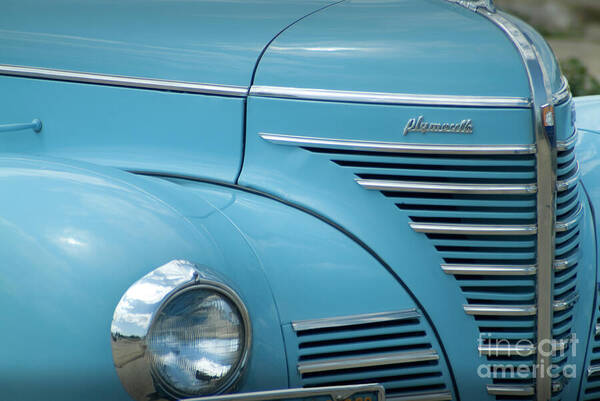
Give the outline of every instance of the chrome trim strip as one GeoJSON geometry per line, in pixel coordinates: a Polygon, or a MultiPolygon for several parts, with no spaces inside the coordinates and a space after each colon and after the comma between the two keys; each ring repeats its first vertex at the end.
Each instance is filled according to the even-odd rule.
{"type": "Polygon", "coordinates": [[[534,316],[537,312],[535,305],[524,305],[520,306],[506,305],[463,305],[464,310],[468,315],[481,316],[534,316]]]}
{"type": "Polygon", "coordinates": [[[570,294],[570,295],[563,299],[556,301],[554,301],[553,306],[554,311],[557,312],[563,311],[574,306],[577,302],[579,299],[579,294],[575,292],[574,292],[570,294]]]}
{"type": "Polygon", "coordinates": [[[457,4],[461,6],[472,10],[473,11],[477,11],[480,7],[484,7],[486,9],[491,12],[495,12],[496,8],[493,0],[447,0],[457,4]]]}
{"type": "Polygon", "coordinates": [[[388,365],[404,364],[409,363],[439,360],[439,356],[435,350],[426,350],[422,351],[410,351],[370,355],[354,357],[336,358],[315,361],[299,362],[297,366],[298,372],[301,374],[330,371],[379,366],[388,365]]]}
{"type": "Polygon", "coordinates": [[[481,345],[477,347],[480,355],[487,356],[520,356],[524,357],[536,354],[536,345],[481,345]]]}
{"type": "Polygon", "coordinates": [[[578,209],[575,213],[569,220],[556,222],[555,228],[556,232],[562,232],[567,231],[577,224],[581,217],[583,213],[583,205],[584,204],[580,203],[578,209]]]}
{"type": "MultiPolygon", "coordinates": [[[[539,53],[528,36],[522,31],[501,12],[492,13],[479,8],[479,14],[485,17],[498,26],[512,42],[521,56],[530,84],[536,148],[537,184],[537,219],[538,223],[537,238],[537,279],[536,302],[538,311],[537,318],[537,337],[539,342],[552,339],[553,314],[553,286],[554,277],[553,266],[555,251],[555,228],[557,151],[553,97],[549,75],[545,69],[539,53]],[[549,126],[543,125],[545,120],[549,126]]],[[[552,396],[552,376],[539,371],[553,364],[549,353],[537,352],[536,361],[536,401],[548,401],[552,396]]]]}
{"type": "Polygon", "coordinates": [[[459,275],[480,275],[484,276],[505,275],[518,276],[535,275],[537,269],[536,265],[480,265],[446,264],[442,264],[441,267],[444,272],[448,274],[459,275]]]}
{"type": "Polygon", "coordinates": [[[264,391],[249,393],[241,393],[225,395],[212,396],[193,398],[186,398],[186,401],[269,401],[293,399],[307,399],[320,396],[327,396],[332,400],[344,400],[349,398],[353,395],[368,392],[377,392],[377,400],[372,401],[385,401],[385,390],[380,384],[366,384],[364,385],[336,386],[328,387],[302,388],[264,391]]]}
{"type": "Polygon", "coordinates": [[[357,183],[366,189],[373,190],[396,192],[440,193],[447,194],[501,194],[505,195],[526,194],[532,194],[537,192],[536,184],[478,184],[444,183],[409,181],[380,180],[376,179],[356,179],[357,183]]]}
{"type": "Polygon", "coordinates": [[[570,177],[564,180],[560,180],[556,182],[557,190],[558,192],[562,192],[567,190],[572,187],[578,184],[580,177],[580,173],[579,162],[577,162],[576,165],[576,170],[574,174],[570,177]]]}
{"type": "Polygon", "coordinates": [[[555,271],[558,272],[562,271],[578,263],[579,258],[577,253],[575,253],[575,254],[566,259],[559,259],[555,260],[553,264],[554,268],[555,271]]]}
{"type": "Polygon", "coordinates": [[[293,329],[297,332],[319,329],[343,327],[386,322],[419,318],[421,315],[419,311],[415,308],[406,310],[387,312],[366,314],[358,315],[335,317],[319,319],[315,319],[292,322],[293,329]]]}
{"type": "Polygon", "coordinates": [[[537,231],[537,225],[480,225],[458,224],[430,223],[422,223],[410,222],[409,224],[411,228],[417,232],[433,234],[461,234],[484,235],[534,235],[537,231]]]}
{"type": "Polygon", "coordinates": [[[451,392],[432,392],[430,393],[402,393],[397,395],[391,396],[386,396],[386,401],[451,401],[453,398],[451,392]]]}
{"type": "Polygon", "coordinates": [[[562,74],[561,81],[561,86],[558,92],[554,93],[552,96],[552,100],[555,105],[561,104],[571,98],[571,93],[569,84],[567,78],[563,75],[562,74]]]}
{"type": "Polygon", "coordinates": [[[558,141],[557,144],[557,151],[565,151],[569,150],[574,147],[578,139],[579,135],[577,129],[571,136],[564,141],[558,141]]]}
{"type": "Polygon", "coordinates": [[[237,309],[240,321],[244,331],[244,338],[240,340],[240,356],[227,374],[221,377],[215,392],[225,391],[236,385],[242,377],[248,365],[252,343],[252,326],[249,314],[243,302],[234,290],[222,282],[221,278],[205,267],[197,265],[185,260],[174,260],[149,272],[130,286],[124,294],[115,309],[110,331],[110,340],[114,365],[123,386],[134,400],[154,399],[157,392],[166,393],[169,399],[175,399],[180,392],[170,386],[155,370],[149,340],[154,324],[166,305],[175,298],[189,291],[209,290],[222,295],[237,309]]]}
{"type": "Polygon", "coordinates": [[[0,65],[0,75],[33,78],[73,82],[146,89],[173,91],[200,94],[241,97],[245,97],[248,92],[248,88],[239,86],[199,83],[135,77],[72,71],[54,69],[8,65],[0,65]]]}
{"type": "Polygon", "coordinates": [[[394,153],[453,154],[454,155],[458,154],[471,155],[501,155],[534,154],[536,151],[535,145],[491,145],[487,146],[469,145],[418,144],[414,143],[389,142],[322,138],[290,135],[267,133],[258,133],[261,138],[274,144],[304,147],[327,148],[343,150],[364,151],[394,153]]]}
{"type": "Polygon", "coordinates": [[[600,373],[600,365],[592,365],[588,367],[588,377],[595,376],[600,373]]]}
{"type": "Polygon", "coordinates": [[[424,95],[396,93],[353,91],[288,87],[266,86],[252,86],[249,92],[250,96],[304,100],[332,101],[358,103],[368,103],[402,105],[431,106],[508,108],[531,108],[531,100],[526,98],[510,97],[466,96],[444,95],[424,95]]]}
{"type": "Polygon", "coordinates": [[[535,395],[535,388],[532,386],[526,386],[504,385],[487,385],[487,390],[490,395],[507,396],[522,396],[520,397],[535,395]]]}
{"type": "Polygon", "coordinates": [[[596,336],[600,335],[600,324],[596,324],[595,329],[595,336],[596,336]]]}

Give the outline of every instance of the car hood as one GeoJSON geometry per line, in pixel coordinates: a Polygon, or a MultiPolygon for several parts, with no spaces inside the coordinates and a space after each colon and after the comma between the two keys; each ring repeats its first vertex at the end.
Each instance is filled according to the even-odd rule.
{"type": "Polygon", "coordinates": [[[2,2],[0,19],[0,64],[37,67],[139,77],[240,86],[249,86],[256,63],[265,46],[284,28],[298,19],[332,2],[328,0],[281,1],[277,0],[169,0],[86,0],[82,1],[62,0],[7,0],[2,2]]]}
{"type": "MultiPolygon", "coordinates": [[[[475,96],[530,97],[530,87],[522,59],[515,46],[501,29],[482,15],[444,0],[353,0],[339,3],[307,18],[294,25],[277,37],[266,51],[257,71],[255,85],[334,90],[475,96]]],[[[559,70],[552,51],[537,33],[519,20],[512,20],[534,41],[552,81],[553,90],[558,91],[561,84],[559,70]]]]}

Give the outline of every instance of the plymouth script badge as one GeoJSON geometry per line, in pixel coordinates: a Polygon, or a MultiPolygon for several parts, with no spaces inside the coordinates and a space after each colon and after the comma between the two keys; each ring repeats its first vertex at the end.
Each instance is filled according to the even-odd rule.
{"type": "Polygon", "coordinates": [[[413,132],[426,133],[446,133],[469,134],[473,134],[473,124],[471,119],[465,119],[458,123],[434,123],[426,122],[423,116],[419,116],[418,118],[412,118],[407,123],[403,135],[413,132]]]}

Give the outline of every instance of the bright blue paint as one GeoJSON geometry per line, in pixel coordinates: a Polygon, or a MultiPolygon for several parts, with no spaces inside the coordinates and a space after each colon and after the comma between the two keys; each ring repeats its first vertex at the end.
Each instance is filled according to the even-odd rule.
{"type": "Polygon", "coordinates": [[[575,121],[573,121],[573,112],[572,114],[573,99],[571,99],[555,107],[555,117],[557,137],[557,141],[564,141],[570,137],[575,133],[575,121]]]}
{"type": "MultiPolygon", "coordinates": [[[[498,119],[495,127],[493,114],[485,115],[486,111],[475,110],[468,113],[474,117],[475,133],[467,138],[440,134],[429,134],[403,137],[401,132],[406,116],[422,112],[422,108],[323,103],[250,98],[248,102],[246,156],[240,183],[275,195],[315,211],[337,223],[362,240],[390,265],[413,293],[434,321],[451,360],[461,398],[484,400],[489,399],[483,382],[472,381],[479,365],[487,361],[475,352],[464,352],[474,347],[479,334],[471,316],[466,315],[462,309],[465,300],[454,278],[441,270],[442,254],[435,251],[431,241],[409,228],[407,216],[378,191],[366,191],[354,182],[355,176],[352,168],[344,168],[333,163],[328,155],[312,153],[297,147],[276,145],[266,142],[258,136],[259,131],[321,137],[435,143],[531,143],[531,115],[526,111],[513,110],[496,113],[498,119]],[[480,122],[483,126],[480,131],[477,127],[480,122]],[[491,119],[489,127],[484,121],[491,119]]],[[[462,109],[427,109],[427,113],[442,121],[453,121],[466,112],[462,109]]],[[[468,201],[460,202],[469,206],[468,201]]]]}
{"type": "Polygon", "coordinates": [[[0,276],[3,309],[2,330],[3,351],[0,360],[0,383],[3,399],[36,400],[129,400],[122,389],[113,366],[109,337],[110,324],[115,306],[126,289],[144,274],[173,259],[187,259],[217,269],[231,280],[230,285],[238,290],[253,317],[254,342],[246,389],[281,388],[287,386],[285,354],[277,315],[269,287],[251,250],[237,231],[218,211],[197,197],[187,195],[178,185],[137,177],[114,170],[84,164],[19,157],[0,157],[0,183],[2,187],[0,227],[0,257],[4,267],[0,276]],[[196,217],[187,219],[173,205],[196,217]]]}
{"type": "MultiPolygon", "coordinates": [[[[600,154],[600,135],[580,131],[577,146],[577,150],[582,180],[591,208],[586,212],[588,224],[583,230],[591,238],[587,240],[590,244],[583,254],[590,259],[595,258],[596,262],[595,269],[588,272],[583,281],[587,283],[586,295],[591,292],[587,301],[580,301],[579,304],[583,304],[581,313],[590,316],[591,324],[586,328],[582,327],[582,331],[589,331],[588,340],[579,344],[578,355],[588,353],[584,364],[581,360],[581,366],[588,367],[591,361],[595,326],[599,300],[594,297],[600,278],[598,271],[600,267],[600,255],[597,250],[600,245],[600,238],[597,231],[600,226],[600,217],[597,213],[600,209],[600,170],[599,166],[600,154]],[[595,249],[592,250],[592,243],[595,243],[595,249]]],[[[576,98],[578,127],[581,123],[586,126],[594,121],[599,109],[592,106],[597,104],[598,97],[594,98],[576,98]]],[[[583,386],[580,390],[581,398],[587,382],[583,371],[582,382],[583,386]]]]}
{"type": "Polygon", "coordinates": [[[583,97],[575,98],[577,120],[576,124],[579,129],[598,131],[600,130],[600,96],[590,96],[588,97],[583,97]]]}
{"type": "MultiPolygon", "coordinates": [[[[42,132],[5,132],[0,138],[0,188],[0,241],[3,347],[0,369],[2,399],[127,400],[112,366],[108,333],[114,307],[127,287],[153,268],[180,257],[218,270],[242,296],[252,316],[254,340],[249,369],[239,388],[240,392],[299,386],[289,323],[296,320],[406,309],[422,305],[439,332],[439,340],[427,322],[428,338],[441,357],[447,351],[462,400],[489,400],[483,381],[472,380],[482,359],[473,349],[479,332],[460,306],[465,301],[454,279],[438,268],[443,256],[432,245],[457,245],[450,240],[431,241],[408,228],[406,215],[378,192],[362,190],[354,181],[358,169],[336,166],[327,155],[267,143],[258,137],[259,132],[380,141],[470,144],[532,144],[531,111],[366,105],[249,98],[246,117],[243,99],[0,77],[0,125],[41,119],[42,132]],[[248,193],[193,182],[133,176],[101,165],[234,182],[241,168],[244,127],[247,121],[246,155],[240,182],[313,210],[355,235],[391,266],[408,291],[365,249],[325,222],[276,201],[248,193]],[[401,134],[407,120],[422,114],[430,121],[457,121],[472,117],[476,129],[472,135],[401,134]]],[[[265,1],[246,2],[106,0],[74,2],[9,1],[0,16],[0,63],[199,82],[248,86],[259,54],[271,38],[292,21],[330,2],[326,1],[293,2],[265,1]]],[[[529,97],[529,87],[517,51],[497,27],[469,11],[439,0],[343,2],[300,21],[273,42],[259,66],[255,84],[386,92],[529,97]]],[[[594,226],[600,223],[586,204],[577,285],[581,298],[575,309],[577,338],[587,344],[596,273],[594,226]]],[[[595,211],[600,210],[598,136],[585,133],[578,144],[583,180],[595,211]]],[[[599,131],[600,98],[577,99],[580,127],[599,131]]],[[[550,74],[554,91],[559,89],[559,72],[551,51],[531,29],[522,25],[535,42],[550,74]]],[[[570,101],[556,108],[557,127],[564,140],[571,132],[570,101]]],[[[514,240],[514,248],[531,248],[531,240],[514,240]]],[[[446,383],[451,379],[444,357],[440,362],[446,383]]],[[[514,163],[533,170],[535,161],[523,159],[514,163]]],[[[584,353],[579,352],[574,359],[582,375],[584,353]]],[[[570,400],[578,390],[571,384],[563,395],[570,400]]],[[[528,200],[515,200],[513,206],[532,206],[528,200]]],[[[406,157],[402,162],[417,163],[423,159],[406,157]]],[[[510,171],[489,174],[501,179],[510,171]]],[[[532,178],[528,169],[519,178],[532,178]]],[[[493,251],[479,256],[498,257],[493,251]]]]}
{"type": "Polygon", "coordinates": [[[439,0],[343,2],[307,18],[287,30],[270,45],[258,68],[255,84],[309,88],[427,94],[507,96],[530,97],[529,88],[521,59],[516,49],[501,30],[481,16],[456,5],[439,0]]]}
{"type": "Polygon", "coordinates": [[[0,107],[2,111],[0,124],[37,118],[43,121],[43,130],[37,134],[33,131],[7,132],[0,137],[0,150],[4,152],[50,155],[108,165],[130,170],[147,170],[185,174],[233,182],[241,166],[244,99],[174,93],[39,80],[0,76],[0,107]]]}
{"type": "MultiPolygon", "coordinates": [[[[378,312],[403,310],[417,307],[414,301],[380,263],[348,237],[329,225],[307,214],[272,200],[248,193],[228,190],[212,185],[174,180],[201,198],[214,205],[238,228],[256,255],[272,289],[281,322],[284,326],[284,332],[290,330],[289,325],[292,321],[378,312]],[[344,277],[353,277],[345,281],[344,277]]],[[[447,368],[440,346],[426,320],[422,318],[423,326],[428,332],[428,339],[441,357],[440,363],[448,388],[452,391],[447,368]]],[[[286,343],[288,351],[288,358],[291,387],[300,385],[295,363],[298,351],[293,344],[286,343]]],[[[244,268],[239,268],[239,274],[244,274],[244,268]]],[[[245,283],[245,279],[240,276],[240,282],[245,283]]]]}
{"type": "Polygon", "coordinates": [[[326,0],[291,1],[265,0],[244,1],[176,0],[172,1],[120,0],[102,0],[84,1],[62,0],[49,2],[42,0],[4,0],[0,17],[0,64],[9,64],[173,80],[244,86],[249,85],[255,63],[263,48],[278,32],[297,19],[331,2],[326,0]]]}

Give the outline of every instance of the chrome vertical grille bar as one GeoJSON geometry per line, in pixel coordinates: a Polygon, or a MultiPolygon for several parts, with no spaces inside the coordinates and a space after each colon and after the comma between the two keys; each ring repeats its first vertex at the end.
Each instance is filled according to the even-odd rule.
{"type": "MultiPolygon", "coordinates": [[[[537,311],[537,342],[552,340],[553,314],[553,278],[555,235],[555,204],[557,185],[556,171],[557,163],[557,147],[554,123],[554,102],[548,75],[545,70],[539,54],[529,37],[513,23],[501,14],[482,9],[478,11],[497,25],[514,44],[520,54],[529,78],[533,102],[534,128],[536,149],[537,181],[537,281],[536,295],[537,311]]],[[[551,356],[543,352],[537,352],[536,379],[536,400],[547,401],[552,398],[552,379],[545,371],[552,363],[551,356]]]]}

